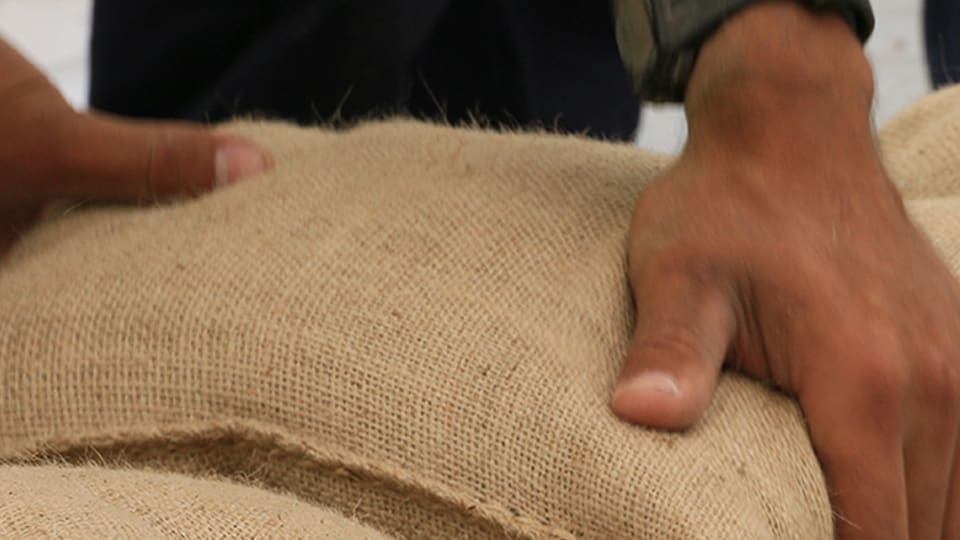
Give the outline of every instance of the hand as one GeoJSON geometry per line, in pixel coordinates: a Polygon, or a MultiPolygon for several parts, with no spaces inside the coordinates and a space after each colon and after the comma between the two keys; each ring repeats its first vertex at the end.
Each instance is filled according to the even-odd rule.
{"type": "Polygon", "coordinates": [[[682,157],[639,200],[630,230],[630,276],[637,308],[636,333],[611,406],[623,419],[658,428],[683,429],[695,423],[709,404],[723,363],[772,383],[799,398],[838,516],[836,528],[840,539],[960,539],[960,476],[957,439],[960,412],[960,287],[926,240],[909,221],[899,196],[885,175],[872,142],[869,120],[872,86],[869,67],[852,32],[838,16],[813,14],[792,3],[762,3],[731,20],[702,50],[686,100],[691,136],[682,157]]]}
{"type": "Polygon", "coordinates": [[[47,202],[60,199],[81,200],[100,199],[134,201],[203,192],[257,173],[271,166],[272,160],[268,153],[245,140],[184,123],[168,122],[126,121],[103,114],[83,114],[74,111],[46,78],[11,47],[0,41],[0,139],[3,143],[0,147],[0,255],[47,202]]]}

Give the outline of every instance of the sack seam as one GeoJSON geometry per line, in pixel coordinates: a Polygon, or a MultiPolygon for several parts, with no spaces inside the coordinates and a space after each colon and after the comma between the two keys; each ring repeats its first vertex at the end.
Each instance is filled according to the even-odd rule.
{"type": "Polygon", "coordinates": [[[517,513],[500,504],[482,501],[436,482],[425,481],[403,471],[391,471],[353,454],[323,448],[291,433],[254,422],[243,421],[191,427],[172,425],[150,430],[128,430],[87,434],[67,439],[51,439],[44,442],[34,442],[16,450],[0,449],[0,465],[40,462],[58,458],[62,454],[88,449],[96,455],[98,450],[159,442],[167,444],[184,445],[235,439],[257,447],[281,450],[295,456],[298,462],[329,476],[346,474],[375,486],[380,486],[431,506],[438,505],[454,509],[462,515],[483,521],[512,535],[535,538],[543,537],[573,539],[578,538],[568,527],[517,513]]]}

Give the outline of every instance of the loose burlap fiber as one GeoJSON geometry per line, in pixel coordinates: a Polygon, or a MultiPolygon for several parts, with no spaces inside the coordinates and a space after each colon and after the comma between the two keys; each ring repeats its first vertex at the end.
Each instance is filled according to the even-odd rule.
{"type": "MultiPolygon", "coordinates": [[[[268,175],[194,201],[150,209],[97,209],[73,213],[34,229],[0,265],[0,459],[17,460],[55,455],[69,462],[96,461],[256,482],[341,511],[392,535],[410,538],[565,538],[824,539],[832,537],[832,518],[825,483],[794,401],[736,375],[725,375],[706,417],[686,434],[663,434],[622,424],[609,412],[608,403],[632,326],[631,300],[625,273],[625,233],[636,195],[669,160],[622,145],[544,134],[503,134],[392,121],[364,125],[342,133],[272,124],[243,124],[234,128],[273,148],[279,167],[268,175]]],[[[960,269],[960,199],[958,194],[960,91],[951,90],[917,105],[883,134],[883,147],[914,214],[955,271],[960,269]]]]}
{"type": "Polygon", "coordinates": [[[141,539],[188,538],[192,539],[307,538],[322,540],[388,540],[381,533],[362,526],[339,514],[297,500],[257,489],[228,483],[200,480],[169,474],[109,470],[93,467],[77,468],[4,466],[0,471],[0,538],[60,538],[93,539],[120,538],[141,539]]]}

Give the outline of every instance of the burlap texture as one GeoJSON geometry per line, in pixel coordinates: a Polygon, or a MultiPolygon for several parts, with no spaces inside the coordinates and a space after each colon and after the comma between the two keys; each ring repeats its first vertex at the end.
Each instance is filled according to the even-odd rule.
{"type": "MultiPolygon", "coordinates": [[[[395,121],[365,125],[341,134],[272,124],[245,124],[235,128],[273,148],[279,167],[269,175],[192,202],[147,210],[101,209],[74,213],[35,229],[0,265],[0,460],[54,453],[71,462],[87,458],[194,474],[215,473],[282,489],[338,509],[388,533],[409,538],[577,537],[596,538],[811,539],[832,537],[832,518],[824,481],[794,401],[739,376],[725,375],[706,418],[685,435],[657,433],[620,423],[607,406],[629,337],[633,317],[625,270],[625,231],[637,193],[669,160],[633,148],[554,135],[497,134],[395,121]]],[[[914,200],[909,207],[956,271],[960,268],[960,199],[956,199],[958,153],[937,152],[938,165],[924,164],[929,148],[908,143],[921,136],[956,148],[960,93],[954,89],[911,110],[882,136],[889,163],[914,200]]]]}
{"type": "Polygon", "coordinates": [[[339,540],[387,540],[385,536],[339,514],[298,500],[257,489],[228,483],[194,479],[177,475],[103,469],[94,467],[77,468],[4,466],[0,471],[0,538],[31,538],[92,539],[125,538],[145,540],[171,538],[209,539],[292,538],[339,540]]]}
{"type": "Polygon", "coordinates": [[[880,147],[885,157],[888,170],[902,192],[907,199],[927,199],[960,195],[960,173],[958,169],[960,146],[960,107],[957,103],[958,91],[954,86],[926,97],[891,120],[880,133],[880,147]]]}

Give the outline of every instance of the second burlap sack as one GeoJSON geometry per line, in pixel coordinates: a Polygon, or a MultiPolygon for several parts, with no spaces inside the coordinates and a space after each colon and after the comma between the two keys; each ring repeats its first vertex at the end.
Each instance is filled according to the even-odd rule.
{"type": "MultiPolygon", "coordinates": [[[[659,433],[623,424],[607,408],[632,326],[631,298],[625,275],[625,231],[637,194],[668,162],[630,147],[551,135],[500,134],[398,122],[368,124],[341,134],[270,124],[246,124],[235,128],[273,148],[279,167],[269,175],[195,201],[145,210],[101,209],[68,215],[32,231],[0,265],[0,459],[15,460],[57,455],[68,461],[97,461],[257,482],[332,506],[388,533],[407,538],[584,538],[825,539],[832,537],[832,517],[824,480],[793,400],[736,375],[725,375],[706,417],[686,434],[659,433]]],[[[914,196],[953,196],[960,159],[946,152],[936,157],[951,164],[928,168],[922,150],[903,143],[920,132],[949,133],[955,149],[960,137],[948,129],[960,119],[960,98],[956,90],[908,113],[926,122],[903,121],[883,139],[901,182],[926,186],[914,196]]],[[[955,270],[960,269],[960,200],[942,197],[913,203],[911,209],[955,270]]]]}
{"type": "Polygon", "coordinates": [[[176,538],[203,540],[293,539],[330,540],[390,540],[385,536],[333,511],[285,496],[231,483],[196,479],[168,473],[153,473],[129,470],[111,470],[99,467],[67,467],[49,465],[45,466],[0,466],[0,539],[119,539],[158,540],[176,538]]]}

